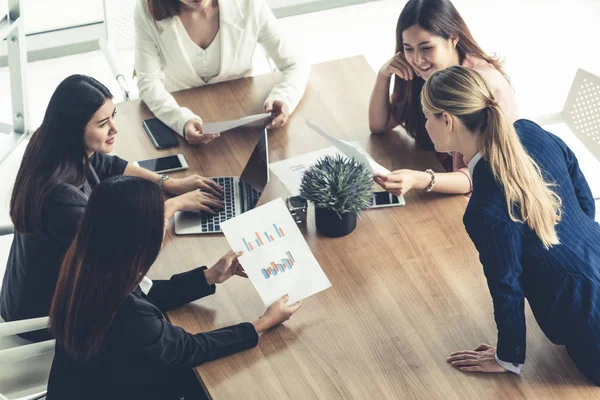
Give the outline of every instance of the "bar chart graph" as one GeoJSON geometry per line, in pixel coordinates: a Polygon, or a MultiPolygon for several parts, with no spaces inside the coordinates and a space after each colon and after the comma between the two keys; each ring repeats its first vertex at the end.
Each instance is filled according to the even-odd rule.
{"type": "Polygon", "coordinates": [[[295,264],[295,260],[290,251],[286,251],[285,255],[288,257],[277,260],[280,262],[270,262],[268,266],[261,269],[262,274],[265,279],[269,279],[280,274],[292,269],[295,264]]]}
{"type": "Polygon", "coordinates": [[[278,224],[273,223],[271,228],[267,231],[260,232],[256,231],[251,239],[246,238],[242,238],[243,243],[247,251],[252,251],[278,239],[285,237],[285,234],[282,228],[277,225],[278,224]]]}

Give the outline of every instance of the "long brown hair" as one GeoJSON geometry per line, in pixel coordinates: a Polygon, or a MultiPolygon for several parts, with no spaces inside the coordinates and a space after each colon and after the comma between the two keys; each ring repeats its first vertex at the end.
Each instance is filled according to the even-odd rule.
{"type": "Polygon", "coordinates": [[[468,130],[477,135],[478,150],[489,163],[495,179],[501,187],[505,196],[509,215],[512,220],[526,223],[537,235],[546,248],[560,243],[555,226],[561,218],[561,198],[553,191],[554,183],[545,181],[539,167],[525,150],[512,124],[494,98],[492,93],[485,81],[476,71],[460,66],[454,66],[434,73],[426,82],[421,95],[424,108],[431,112],[435,118],[440,118],[443,112],[449,113],[452,117],[461,120],[468,130]]]}
{"type": "Polygon", "coordinates": [[[88,161],[84,143],[85,127],[96,112],[107,100],[113,97],[109,90],[95,79],[84,75],[72,75],[63,80],[52,95],[42,123],[32,136],[26,148],[14,185],[10,202],[10,216],[16,230],[27,235],[40,232],[42,224],[42,210],[44,202],[49,193],[59,184],[64,183],[79,185],[83,183],[87,175],[88,161]]]}
{"type": "Polygon", "coordinates": [[[101,182],[94,190],[89,200],[77,234],[64,259],[60,271],[50,311],[50,331],[55,335],[57,342],[76,358],[86,359],[100,351],[107,331],[120,305],[127,295],[134,290],[155,260],[161,248],[163,234],[164,212],[163,194],[159,187],[153,182],[137,177],[118,176],[101,182]]]}
{"type": "Polygon", "coordinates": [[[150,13],[156,22],[161,20],[175,16],[179,14],[181,8],[181,4],[179,0],[147,0],[150,13]]]}
{"type": "MultiPolygon", "coordinates": [[[[461,65],[467,54],[486,61],[504,74],[498,59],[488,56],[480,47],[474,39],[469,29],[463,19],[454,6],[449,0],[409,0],[403,9],[399,17],[396,30],[396,53],[400,52],[404,53],[402,33],[411,26],[417,25],[434,35],[445,39],[454,38],[458,39],[456,50],[458,51],[459,61],[461,65]]],[[[415,76],[412,80],[406,81],[395,75],[392,99],[392,113],[397,122],[403,125],[408,133],[415,138],[418,147],[433,151],[433,144],[425,129],[425,119],[421,107],[420,95],[424,82],[421,77],[415,76]]]]}

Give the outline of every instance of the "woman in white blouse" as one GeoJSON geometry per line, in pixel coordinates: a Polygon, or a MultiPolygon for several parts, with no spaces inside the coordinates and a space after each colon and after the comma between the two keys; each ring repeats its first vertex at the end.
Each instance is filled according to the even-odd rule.
{"type": "Polygon", "coordinates": [[[283,126],[303,95],[308,79],[309,67],[300,62],[279,32],[276,19],[264,0],[138,0],[134,16],[136,37],[135,65],[140,96],[156,116],[163,122],[185,138],[191,144],[205,144],[219,135],[202,134],[202,119],[187,108],[179,106],[169,92],[240,78],[251,74],[253,55],[257,44],[261,44],[283,74],[281,80],[271,91],[264,104],[265,112],[272,112],[274,118],[267,128],[283,126]]]}

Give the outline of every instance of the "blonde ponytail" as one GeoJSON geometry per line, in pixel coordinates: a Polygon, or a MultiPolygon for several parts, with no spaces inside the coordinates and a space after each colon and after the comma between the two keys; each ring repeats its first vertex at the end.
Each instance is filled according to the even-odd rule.
{"type": "Polygon", "coordinates": [[[444,111],[461,120],[470,131],[478,135],[478,148],[483,157],[489,161],[495,179],[503,189],[507,204],[509,216],[513,221],[524,222],[535,233],[546,248],[560,243],[555,227],[561,216],[561,199],[552,189],[554,184],[544,180],[540,168],[524,149],[512,124],[506,117],[503,111],[495,100],[483,78],[473,70],[457,66],[433,74],[426,83],[422,93],[423,107],[435,114],[440,114],[444,111]]]}

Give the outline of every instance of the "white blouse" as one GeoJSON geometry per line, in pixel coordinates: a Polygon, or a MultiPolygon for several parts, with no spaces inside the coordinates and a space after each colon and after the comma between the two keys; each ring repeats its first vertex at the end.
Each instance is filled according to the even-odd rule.
{"type": "Polygon", "coordinates": [[[213,40],[206,49],[204,49],[192,41],[183,24],[178,16],[176,16],[176,25],[179,35],[182,39],[182,45],[197,75],[206,83],[219,74],[221,65],[221,55],[220,28],[213,40]]]}

